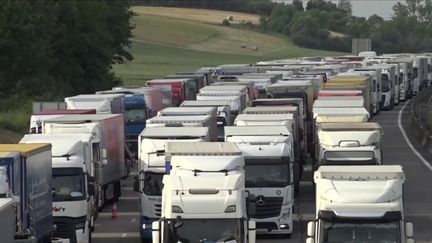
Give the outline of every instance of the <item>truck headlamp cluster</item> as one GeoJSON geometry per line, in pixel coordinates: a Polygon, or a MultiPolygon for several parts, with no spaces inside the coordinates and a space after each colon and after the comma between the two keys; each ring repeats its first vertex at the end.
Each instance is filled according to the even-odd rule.
{"type": "Polygon", "coordinates": [[[231,213],[236,212],[236,206],[235,205],[231,205],[226,208],[225,213],[231,213]]]}
{"type": "Polygon", "coordinates": [[[172,206],[172,213],[183,213],[183,210],[178,206],[172,206]]]}

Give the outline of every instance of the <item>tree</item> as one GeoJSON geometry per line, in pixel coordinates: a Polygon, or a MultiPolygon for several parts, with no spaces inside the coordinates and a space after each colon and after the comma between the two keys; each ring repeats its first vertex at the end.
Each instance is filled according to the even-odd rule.
{"type": "Polygon", "coordinates": [[[339,0],[337,7],[348,14],[348,15],[352,15],[352,6],[350,0],[339,0]]]}
{"type": "Polygon", "coordinates": [[[311,10],[315,9],[321,11],[331,11],[338,10],[337,5],[331,2],[329,2],[322,0],[310,0],[307,2],[306,9],[307,10],[311,10]]]}
{"type": "Polygon", "coordinates": [[[302,0],[293,0],[292,3],[293,7],[298,11],[304,11],[303,4],[302,0]]]}

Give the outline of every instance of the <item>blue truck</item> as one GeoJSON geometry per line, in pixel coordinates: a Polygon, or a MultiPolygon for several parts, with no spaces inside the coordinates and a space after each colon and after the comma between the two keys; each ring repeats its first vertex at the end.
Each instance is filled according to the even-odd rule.
{"type": "Polygon", "coordinates": [[[143,94],[130,94],[125,94],[124,101],[125,106],[126,128],[126,142],[130,150],[137,156],[138,146],[137,148],[138,138],[139,134],[143,131],[146,126],[146,121],[149,117],[149,114],[143,94]]]}
{"type": "Polygon", "coordinates": [[[5,185],[0,185],[3,189],[7,188],[5,197],[13,197],[16,204],[15,218],[9,219],[12,221],[16,219],[16,225],[15,240],[25,243],[32,243],[36,242],[41,243],[51,242],[51,237],[53,229],[52,204],[52,171],[51,148],[51,144],[0,144],[0,170],[6,173],[7,180],[0,180],[0,184],[7,184],[5,185]]]}

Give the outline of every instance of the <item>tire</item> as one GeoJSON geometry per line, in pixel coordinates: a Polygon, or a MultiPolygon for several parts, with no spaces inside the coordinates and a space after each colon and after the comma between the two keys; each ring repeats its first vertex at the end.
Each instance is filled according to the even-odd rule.
{"type": "Polygon", "coordinates": [[[145,238],[141,237],[141,243],[150,243],[153,241],[151,239],[147,238],[145,238]]]}
{"type": "Polygon", "coordinates": [[[91,229],[91,225],[88,229],[88,243],[92,243],[92,231],[94,230],[91,229]]]}

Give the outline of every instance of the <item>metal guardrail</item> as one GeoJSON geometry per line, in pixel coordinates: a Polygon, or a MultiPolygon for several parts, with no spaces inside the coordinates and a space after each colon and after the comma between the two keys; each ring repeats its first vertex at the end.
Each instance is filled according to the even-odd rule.
{"type": "Polygon", "coordinates": [[[428,152],[432,153],[432,87],[428,87],[418,94],[413,100],[412,105],[411,103],[410,126],[411,132],[413,133],[420,143],[428,152]]]}

